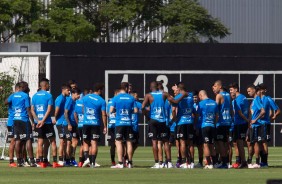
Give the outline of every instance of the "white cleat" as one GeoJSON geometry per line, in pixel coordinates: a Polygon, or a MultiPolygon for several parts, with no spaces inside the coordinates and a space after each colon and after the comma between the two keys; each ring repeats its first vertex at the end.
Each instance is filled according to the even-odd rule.
{"type": "Polygon", "coordinates": [[[188,164],[186,163],[184,163],[180,165],[180,168],[187,169],[188,169],[188,164]]]}
{"type": "Polygon", "coordinates": [[[127,163],[127,168],[130,168],[128,169],[133,168],[133,165],[129,163],[128,165],[127,163]]]}
{"type": "Polygon", "coordinates": [[[192,161],[190,165],[189,164],[189,169],[194,169],[195,165],[192,161]]]}
{"type": "Polygon", "coordinates": [[[253,164],[248,164],[248,168],[251,169],[253,169],[253,167],[254,169],[253,164]]]}
{"type": "Polygon", "coordinates": [[[213,169],[213,165],[207,165],[203,168],[206,169],[213,169]]]}
{"type": "Polygon", "coordinates": [[[160,167],[159,163],[155,163],[151,168],[155,169],[159,169],[160,167]]]}
{"type": "Polygon", "coordinates": [[[23,166],[26,167],[30,167],[30,164],[28,162],[24,162],[23,166]]]}
{"type": "Polygon", "coordinates": [[[170,162],[167,163],[167,168],[174,168],[174,165],[170,162]]]}
{"type": "Polygon", "coordinates": [[[260,165],[258,164],[253,164],[253,168],[256,169],[260,168],[260,165]]]}
{"type": "Polygon", "coordinates": [[[115,166],[111,166],[111,168],[116,169],[120,169],[124,168],[123,164],[116,164],[115,166]]]}
{"type": "Polygon", "coordinates": [[[100,167],[101,165],[97,163],[95,163],[95,167],[100,167]]]}
{"type": "Polygon", "coordinates": [[[84,162],[82,166],[82,167],[86,167],[90,165],[90,161],[88,157],[84,162]]]}
{"type": "Polygon", "coordinates": [[[58,164],[59,165],[62,167],[64,166],[64,162],[63,161],[59,161],[58,164]]]}

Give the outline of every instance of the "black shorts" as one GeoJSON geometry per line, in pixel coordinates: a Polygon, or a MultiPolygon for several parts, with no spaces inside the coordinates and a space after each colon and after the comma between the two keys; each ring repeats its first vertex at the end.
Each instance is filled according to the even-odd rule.
{"type": "Polygon", "coordinates": [[[99,143],[100,139],[100,126],[88,125],[83,125],[83,140],[86,141],[92,141],[90,140],[98,141],[99,143]]]}
{"type": "Polygon", "coordinates": [[[159,122],[155,120],[151,119],[149,122],[148,129],[148,137],[152,139],[153,140],[168,141],[169,137],[169,132],[167,127],[165,123],[166,122],[159,122]]]}
{"type": "Polygon", "coordinates": [[[8,132],[6,133],[8,133],[6,142],[8,143],[12,142],[11,141],[14,137],[14,127],[12,126],[7,126],[7,128],[8,132]]]}
{"type": "Polygon", "coordinates": [[[261,131],[262,126],[256,126],[258,127],[249,128],[249,130],[250,134],[249,132],[250,138],[250,143],[253,144],[257,142],[261,142],[262,141],[262,137],[261,133],[262,135],[262,129],[261,131]]]}
{"type": "Polygon", "coordinates": [[[80,135],[78,131],[78,127],[77,126],[73,126],[72,124],[72,130],[70,131],[71,135],[72,138],[76,138],[79,139],[79,135],[80,135]]]}
{"type": "Polygon", "coordinates": [[[133,135],[134,137],[132,142],[134,145],[138,145],[139,143],[139,132],[137,132],[133,131],[133,135]]]}
{"type": "Polygon", "coordinates": [[[116,126],[115,129],[115,140],[122,141],[132,141],[133,143],[134,139],[134,134],[132,128],[132,126],[116,126]]]}
{"type": "Polygon", "coordinates": [[[194,133],[193,142],[194,145],[199,146],[203,144],[203,139],[202,132],[201,128],[197,128],[194,133]]]}
{"type": "Polygon", "coordinates": [[[111,142],[115,142],[115,128],[108,128],[108,132],[107,141],[111,142]]]}
{"type": "Polygon", "coordinates": [[[202,138],[204,143],[209,144],[213,144],[214,142],[215,137],[215,133],[216,131],[214,127],[205,127],[203,128],[202,129],[202,138]]]}
{"type": "Polygon", "coordinates": [[[186,124],[182,125],[177,125],[176,130],[177,139],[186,140],[191,140],[192,142],[194,135],[194,128],[193,124],[186,124]]]}
{"type": "Polygon", "coordinates": [[[229,134],[229,132],[230,126],[220,126],[216,127],[216,138],[215,136],[216,141],[219,141],[228,142],[229,134]]]}
{"type": "Polygon", "coordinates": [[[59,139],[66,139],[70,141],[72,139],[71,134],[72,133],[68,130],[68,126],[66,125],[67,126],[60,125],[58,125],[56,126],[58,131],[59,139]]]}
{"type": "Polygon", "coordinates": [[[234,125],[233,134],[233,141],[237,141],[238,139],[245,140],[247,136],[248,125],[247,123],[245,124],[234,125]]]}
{"type": "Polygon", "coordinates": [[[262,140],[265,141],[270,142],[271,140],[270,130],[271,128],[271,124],[263,124],[261,127],[262,135],[261,133],[262,137],[262,140]]]}
{"type": "Polygon", "coordinates": [[[79,140],[80,140],[82,146],[83,140],[83,127],[78,127],[79,140]]]}
{"type": "Polygon", "coordinates": [[[174,144],[176,139],[175,134],[175,132],[170,132],[169,141],[169,143],[174,144]]]}
{"type": "Polygon", "coordinates": [[[37,128],[35,127],[33,135],[34,138],[39,138],[46,139],[55,138],[55,133],[53,124],[44,124],[41,128],[37,128]]]}
{"type": "Polygon", "coordinates": [[[28,140],[32,139],[32,128],[30,122],[26,122],[19,120],[15,120],[14,123],[14,138],[17,140],[28,140]]]}

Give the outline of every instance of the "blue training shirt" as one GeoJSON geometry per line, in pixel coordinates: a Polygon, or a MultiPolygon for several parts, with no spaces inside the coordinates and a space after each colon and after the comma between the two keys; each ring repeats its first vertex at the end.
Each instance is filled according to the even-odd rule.
{"type": "Polygon", "coordinates": [[[56,125],[62,125],[65,120],[64,115],[64,109],[67,97],[62,94],[58,96],[55,101],[55,108],[59,108],[59,112],[57,116],[57,120],[56,125]]]}
{"type": "Polygon", "coordinates": [[[247,99],[243,94],[239,94],[233,101],[232,106],[233,104],[234,118],[234,125],[248,124],[247,123],[249,122],[247,122],[239,115],[238,111],[241,111],[243,115],[247,118],[249,118],[249,103],[247,99]]]}
{"type": "Polygon", "coordinates": [[[163,98],[163,92],[159,91],[155,91],[150,93],[152,96],[154,100],[153,101],[150,105],[150,118],[154,120],[155,120],[160,123],[164,123],[166,122],[165,109],[165,102],[163,98]]]}
{"type": "MultiPolygon", "coordinates": [[[[14,111],[12,105],[12,103],[9,103],[8,106],[8,117],[7,124],[5,125],[9,126],[13,126],[14,124],[13,120],[14,116],[14,111]]],[[[12,98],[14,97],[10,97],[14,95],[14,93],[12,94],[7,98],[10,99],[8,98],[12,98]]]]}
{"type": "Polygon", "coordinates": [[[135,101],[134,97],[129,94],[125,93],[120,93],[114,97],[112,101],[112,105],[115,109],[116,111],[116,122],[115,126],[132,126],[132,119],[133,109],[137,107],[135,101]]]}
{"type": "Polygon", "coordinates": [[[141,113],[142,115],[142,105],[139,101],[135,100],[136,106],[138,110],[138,112],[136,113],[132,113],[132,127],[134,132],[139,132],[139,127],[138,125],[139,121],[139,117],[141,113]]]}
{"type": "Polygon", "coordinates": [[[112,101],[111,99],[108,103],[107,107],[108,121],[108,128],[115,128],[116,118],[116,113],[110,113],[110,108],[112,105],[112,101]]]}
{"type": "MultiPolygon", "coordinates": [[[[71,98],[73,97],[68,97],[66,101],[64,109],[67,110],[68,110],[68,115],[70,122],[72,126],[77,126],[74,116],[75,104],[76,106],[76,101],[71,98]]],[[[66,120],[66,118],[63,123],[63,126],[67,126],[68,124],[66,120]]]]}
{"type": "MultiPolygon", "coordinates": [[[[251,106],[251,110],[252,118],[250,119],[254,120],[258,117],[261,111],[261,110],[263,107],[261,99],[259,96],[256,96],[253,100],[251,106]]],[[[257,127],[261,125],[261,120],[260,118],[257,122],[252,124],[252,127],[257,127]]]]}
{"type": "MultiPolygon", "coordinates": [[[[49,105],[52,106],[53,106],[53,99],[51,94],[44,90],[41,90],[34,94],[34,96],[32,98],[32,106],[34,106],[34,110],[39,120],[42,120],[46,113],[49,105]]],[[[52,122],[50,113],[45,122],[45,124],[51,124],[52,122]]],[[[35,123],[38,123],[36,122],[38,121],[34,120],[35,123]]]]}
{"type": "Polygon", "coordinates": [[[77,115],[78,117],[78,128],[82,128],[83,126],[84,117],[82,107],[83,107],[83,103],[82,99],[78,99],[76,102],[75,106],[74,111],[77,115]]]}
{"type": "Polygon", "coordinates": [[[201,128],[208,127],[215,127],[216,114],[218,114],[218,107],[215,101],[211,99],[207,98],[208,99],[202,100],[199,104],[199,116],[201,116],[201,119],[202,123],[201,128]]]}
{"type": "Polygon", "coordinates": [[[200,129],[202,124],[201,117],[200,115],[199,117],[199,103],[194,103],[193,106],[195,110],[196,114],[198,114],[198,119],[195,126],[197,129],[200,129]]]}
{"type": "Polygon", "coordinates": [[[219,118],[217,124],[216,122],[216,127],[221,126],[230,126],[231,124],[232,119],[231,116],[230,111],[231,103],[230,98],[230,94],[224,91],[219,93],[220,94],[223,96],[224,100],[223,104],[218,105],[219,107],[219,118]]]}
{"type": "Polygon", "coordinates": [[[102,118],[101,115],[102,111],[106,111],[106,103],[104,99],[100,96],[96,94],[89,94],[82,98],[84,109],[84,125],[88,125],[99,126],[101,125],[102,118]]]}
{"type": "Polygon", "coordinates": [[[261,99],[262,104],[264,109],[265,109],[265,114],[261,119],[261,123],[264,124],[270,124],[270,113],[271,107],[269,99],[268,100],[267,96],[262,96],[261,99]]]}
{"type": "MultiPolygon", "coordinates": [[[[192,124],[194,123],[194,117],[193,117],[195,113],[193,97],[193,95],[192,93],[188,93],[188,96],[183,98],[178,104],[173,104],[173,106],[178,107],[177,116],[177,125],[192,124]]],[[[180,99],[178,98],[182,97],[182,94],[178,94],[175,98],[176,99],[180,99]]]]}
{"type": "Polygon", "coordinates": [[[29,122],[29,118],[28,113],[26,108],[29,108],[30,106],[30,100],[29,95],[21,91],[18,92],[14,93],[14,95],[11,95],[8,99],[8,104],[9,102],[12,106],[13,111],[14,111],[13,115],[13,120],[18,120],[26,122],[29,122]]]}

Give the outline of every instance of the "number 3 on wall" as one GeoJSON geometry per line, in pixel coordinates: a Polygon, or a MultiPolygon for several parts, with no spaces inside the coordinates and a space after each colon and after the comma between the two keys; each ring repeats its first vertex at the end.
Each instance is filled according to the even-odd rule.
{"type": "Polygon", "coordinates": [[[168,86],[167,88],[168,81],[168,77],[165,75],[158,75],[156,79],[156,81],[163,81],[163,87],[165,92],[168,92],[168,86]]]}

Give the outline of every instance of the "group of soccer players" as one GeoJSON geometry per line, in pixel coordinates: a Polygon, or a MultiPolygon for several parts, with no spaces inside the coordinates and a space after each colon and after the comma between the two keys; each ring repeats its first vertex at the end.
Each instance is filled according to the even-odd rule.
{"type": "Polygon", "coordinates": [[[104,84],[95,84],[93,91],[85,89],[83,93],[78,89],[76,82],[72,81],[61,86],[61,93],[56,99],[54,105],[52,96],[49,92],[49,80],[44,78],[40,82],[40,89],[30,100],[28,84],[24,81],[16,84],[14,93],[10,95],[6,102],[9,107],[9,116],[7,124],[10,145],[9,149],[10,167],[20,167],[25,166],[46,168],[50,164],[47,158],[50,145],[52,149],[53,167],[73,166],[84,167],[97,167],[96,159],[101,132],[108,135],[112,165],[111,168],[133,168],[133,156],[138,144],[139,135],[138,124],[141,118],[141,113],[145,116],[148,123],[148,136],[152,141],[152,147],[155,163],[151,168],[179,168],[190,169],[201,167],[206,169],[219,168],[258,168],[268,166],[268,143],[270,139],[270,122],[280,114],[280,110],[271,97],[266,95],[266,87],[263,83],[257,86],[251,85],[247,88],[248,95],[254,99],[250,102],[239,90],[238,83],[230,83],[229,90],[225,88],[220,80],[214,82],[212,89],[215,95],[215,100],[210,99],[205,90],[188,92],[184,83],[180,82],[172,87],[173,95],[163,91],[162,83],[154,81],[150,83],[150,93],[146,94],[142,105],[138,100],[138,93],[132,90],[132,85],[124,81],[115,91],[115,96],[109,100],[108,106],[102,97],[104,90],[104,84]],[[172,163],[171,147],[175,144],[178,152],[175,167],[172,163]],[[37,138],[36,160],[33,155],[32,139],[37,138]],[[79,152],[79,164],[75,160],[76,147],[80,140],[81,144],[79,152]],[[198,154],[199,162],[194,165],[194,147],[198,147],[198,154]],[[60,141],[58,152],[56,144],[56,136],[54,128],[56,124],[60,141]],[[234,147],[236,158],[236,162],[232,165],[232,147],[234,147]],[[248,147],[248,159],[246,159],[244,147],[246,143],[248,147]],[[54,120],[51,119],[52,107],[54,106],[54,120]],[[255,155],[256,161],[252,164],[252,156],[255,155]],[[16,151],[17,164],[13,159],[16,151]],[[115,163],[115,152],[119,160],[115,163]],[[26,151],[30,159],[28,161],[26,151]],[[57,151],[59,156],[57,161],[57,151]]]}

